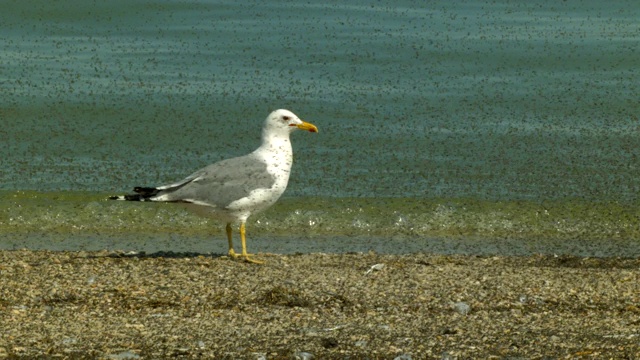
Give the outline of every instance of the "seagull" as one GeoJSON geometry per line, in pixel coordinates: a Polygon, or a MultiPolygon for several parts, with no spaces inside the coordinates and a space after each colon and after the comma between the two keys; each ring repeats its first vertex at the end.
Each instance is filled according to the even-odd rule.
{"type": "Polygon", "coordinates": [[[292,147],[290,141],[290,134],[297,129],[318,133],[318,128],[314,125],[304,121],[289,110],[279,109],[270,113],[264,121],[261,146],[250,154],[220,161],[202,168],[178,182],[155,187],[134,187],[134,194],[111,196],[110,200],[143,201],[185,203],[204,211],[219,221],[226,222],[226,232],[229,246],[228,255],[233,258],[240,258],[249,263],[263,263],[247,253],[245,226],[247,220],[252,214],[263,211],[273,205],[284,192],[287,186],[293,159],[292,147]],[[239,229],[243,253],[237,254],[233,247],[233,223],[240,223],[239,229]]]}

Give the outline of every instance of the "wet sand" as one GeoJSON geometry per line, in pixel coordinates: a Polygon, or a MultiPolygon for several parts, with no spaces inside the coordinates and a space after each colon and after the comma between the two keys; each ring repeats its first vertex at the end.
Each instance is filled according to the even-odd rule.
{"type": "Polygon", "coordinates": [[[404,355],[404,359],[529,358],[640,358],[640,259],[592,258],[547,255],[517,256],[411,255],[379,255],[374,253],[261,255],[265,265],[248,264],[223,257],[183,253],[129,254],[108,252],[0,250],[0,358],[78,358],[153,359],[169,357],[275,359],[310,358],[310,353],[317,359],[392,359],[404,355]]]}

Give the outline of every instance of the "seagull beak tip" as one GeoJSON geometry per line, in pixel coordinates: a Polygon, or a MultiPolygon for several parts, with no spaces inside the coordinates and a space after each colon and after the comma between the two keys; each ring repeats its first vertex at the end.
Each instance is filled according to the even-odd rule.
{"type": "Polygon", "coordinates": [[[303,121],[301,124],[297,125],[298,128],[304,130],[306,130],[310,132],[316,133],[318,132],[318,128],[314,125],[303,121]]]}

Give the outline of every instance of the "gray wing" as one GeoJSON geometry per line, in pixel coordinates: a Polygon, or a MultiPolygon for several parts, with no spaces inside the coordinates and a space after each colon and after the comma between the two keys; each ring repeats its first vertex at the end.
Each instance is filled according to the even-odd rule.
{"type": "Polygon", "coordinates": [[[232,202],[248,196],[251,191],[258,189],[269,189],[275,184],[275,177],[267,171],[266,163],[253,155],[253,153],[245,156],[225,160],[215,163],[197,171],[183,180],[173,184],[158,187],[159,192],[151,199],[157,201],[190,202],[204,204],[218,208],[225,208],[232,202]]]}

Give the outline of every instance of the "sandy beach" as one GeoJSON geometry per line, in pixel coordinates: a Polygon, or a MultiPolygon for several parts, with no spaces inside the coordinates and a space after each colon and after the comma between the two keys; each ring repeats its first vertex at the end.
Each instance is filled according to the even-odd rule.
{"type": "Polygon", "coordinates": [[[492,358],[496,359],[563,358],[631,359],[640,358],[640,259],[586,258],[563,256],[493,257],[427,255],[329,254],[259,255],[265,265],[246,264],[225,257],[175,253],[131,254],[103,252],[60,252],[19,250],[0,252],[0,358],[61,358],[156,359],[161,358],[298,359],[455,359],[492,358]]]}

